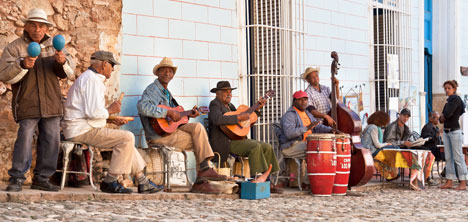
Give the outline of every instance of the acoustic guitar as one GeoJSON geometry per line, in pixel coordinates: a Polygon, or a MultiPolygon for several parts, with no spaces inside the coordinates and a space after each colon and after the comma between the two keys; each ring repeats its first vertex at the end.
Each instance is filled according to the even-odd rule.
{"type": "MultiPolygon", "coordinates": [[[[249,113],[251,117],[247,120],[238,122],[237,124],[220,126],[221,130],[229,137],[234,140],[240,140],[246,137],[250,130],[251,125],[252,125],[257,121],[258,117],[256,113],[254,112],[260,105],[259,101],[255,105],[249,108],[248,106],[244,105],[240,105],[237,109],[236,111],[228,112],[224,113],[225,116],[236,115],[238,115],[242,113],[249,113]]],[[[275,95],[275,91],[273,90],[269,90],[263,97],[264,99],[268,99],[275,95]]]]}
{"type": "MultiPolygon", "coordinates": [[[[161,135],[171,134],[171,133],[175,132],[180,125],[188,123],[188,116],[194,113],[194,112],[195,111],[191,110],[184,111],[183,106],[171,107],[164,105],[158,105],[159,108],[175,111],[179,112],[181,117],[179,121],[174,121],[168,117],[164,118],[152,118],[151,117],[150,122],[155,132],[161,135]]],[[[208,113],[210,108],[206,106],[202,106],[197,108],[198,112],[202,115],[204,115],[208,113]]]]}

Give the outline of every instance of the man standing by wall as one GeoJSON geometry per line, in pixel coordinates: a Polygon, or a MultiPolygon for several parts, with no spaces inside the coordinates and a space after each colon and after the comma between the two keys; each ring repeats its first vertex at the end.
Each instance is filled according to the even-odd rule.
{"type": "Polygon", "coordinates": [[[73,75],[75,66],[70,54],[66,50],[56,51],[53,47],[52,38],[46,34],[53,25],[47,19],[47,15],[42,9],[34,8],[29,11],[25,23],[23,35],[6,46],[3,52],[0,62],[0,81],[11,84],[13,93],[12,109],[15,121],[19,123],[19,129],[14,147],[12,167],[8,172],[10,177],[7,191],[21,191],[25,179],[24,175],[30,167],[32,158],[32,142],[36,127],[39,131],[37,146],[37,159],[31,188],[49,191],[58,191],[59,187],[53,185],[49,182],[49,178],[56,170],[60,138],[60,119],[63,114],[62,98],[58,78],[66,78],[73,75]],[[41,54],[36,57],[28,57],[27,48],[32,41],[41,45],[41,54]]]}

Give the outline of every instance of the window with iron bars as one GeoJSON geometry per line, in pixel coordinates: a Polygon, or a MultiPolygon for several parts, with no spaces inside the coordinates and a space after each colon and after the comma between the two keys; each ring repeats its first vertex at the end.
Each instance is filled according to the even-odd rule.
{"type": "Polygon", "coordinates": [[[261,111],[261,114],[257,122],[251,130],[251,138],[273,144],[276,142],[274,139],[272,124],[280,121],[281,117],[291,105],[291,97],[294,90],[301,88],[303,83],[298,77],[303,63],[304,55],[304,1],[300,0],[246,0],[244,3],[246,20],[245,24],[246,42],[247,49],[246,54],[246,73],[248,94],[250,105],[254,105],[267,91],[273,89],[275,92],[275,96],[269,99],[267,103],[261,111]]]}
{"type": "Polygon", "coordinates": [[[412,64],[411,53],[412,49],[411,44],[411,0],[373,0],[373,42],[374,72],[375,96],[375,102],[376,110],[389,111],[389,97],[399,97],[400,93],[400,86],[402,82],[411,83],[412,64]],[[392,79],[389,79],[389,61],[393,61],[396,64],[398,71],[397,79],[398,83],[391,86],[392,79]],[[399,87],[394,87],[396,85],[399,87]]]}

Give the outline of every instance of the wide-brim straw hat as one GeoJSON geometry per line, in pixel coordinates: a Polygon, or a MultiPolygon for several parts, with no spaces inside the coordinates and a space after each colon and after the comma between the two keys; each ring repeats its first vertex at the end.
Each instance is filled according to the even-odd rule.
{"type": "Polygon", "coordinates": [[[173,69],[174,73],[175,74],[177,70],[177,66],[174,66],[173,63],[172,59],[167,57],[164,57],[159,64],[155,65],[153,69],[153,74],[156,75],[159,68],[161,68],[168,67],[173,69]]]}
{"type": "Polygon", "coordinates": [[[301,78],[305,81],[307,81],[307,76],[313,72],[317,72],[318,75],[320,71],[320,67],[307,67],[304,73],[301,74],[301,78]]]}
{"type": "Polygon", "coordinates": [[[27,18],[21,20],[25,23],[33,21],[36,22],[44,23],[50,26],[53,26],[53,24],[47,20],[47,15],[43,9],[37,8],[32,8],[28,13],[27,18]]]}

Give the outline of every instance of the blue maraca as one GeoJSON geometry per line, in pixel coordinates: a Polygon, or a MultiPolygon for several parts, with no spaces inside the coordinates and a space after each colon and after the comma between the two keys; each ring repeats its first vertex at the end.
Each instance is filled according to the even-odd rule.
{"type": "Polygon", "coordinates": [[[39,44],[36,42],[31,42],[28,46],[27,51],[29,56],[31,57],[35,57],[39,56],[40,52],[41,52],[41,48],[39,44]]]}
{"type": "Polygon", "coordinates": [[[58,51],[60,51],[64,48],[65,44],[65,38],[61,35],[56,35],[53,39],[53,44],[54,48],[58,51]]]}

